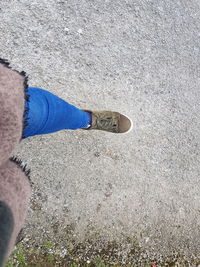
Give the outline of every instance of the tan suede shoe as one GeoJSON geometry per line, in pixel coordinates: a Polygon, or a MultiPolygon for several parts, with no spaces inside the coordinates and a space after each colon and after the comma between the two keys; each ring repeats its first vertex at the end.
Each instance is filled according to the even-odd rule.
{"type": "Polygon", "coordinates": [[[132,121],[126,116],[117,112],[107,111],[95,111],[83,110],[92,114],[92,123],[91,127],[87,128],[87,130],[101,130],[110,132],[115,133],[127,133],[131,131],[132,129],[132,121]]]}

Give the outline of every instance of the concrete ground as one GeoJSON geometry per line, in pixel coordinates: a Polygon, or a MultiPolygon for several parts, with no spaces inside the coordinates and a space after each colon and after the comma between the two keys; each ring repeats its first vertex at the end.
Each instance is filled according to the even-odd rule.
{"type": "Polygon", "coordinates": [[[130,116],[134,123],[134,130],[129,135],[115,135],[103,132],[63,131],[53,134],[28,138],[21,143],[15,152],[32,169],[31,178],[34,183],[33,194],[25,229],[30,247],[47,242],[57,242],[58,248],[65,255],[70,249],[84,255],[96,249],[96,254],[104,247],[108,251],[108,243],[117,244],[115,255],[122,262],[135,262],[138,267],[147,258],[159,261],[168,256],[178,254],[191,261],[199,257],[200,243],[200,88],[200,2],[196,0],[167,0],[92,0],[9,0],[0,0],[0,57],[7,58],[16,69],[26,71],[29,75],[29,85],[47,89],[80,108],[117,110],[130,116]],[[81,253],[75,246],[81,243],[86,244],[81,253]]]}

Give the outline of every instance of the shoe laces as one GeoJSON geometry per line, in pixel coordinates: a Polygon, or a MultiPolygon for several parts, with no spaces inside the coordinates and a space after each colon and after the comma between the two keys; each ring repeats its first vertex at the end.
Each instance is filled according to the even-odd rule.
{"type": "Polygon", "coordinates": [[[95,114],[96,120],[96,125],[98,129],[116,129],[117,125],[116,119],[112,118],[114,117],[104,115],[104,116],[101,114],[95,114]]]}

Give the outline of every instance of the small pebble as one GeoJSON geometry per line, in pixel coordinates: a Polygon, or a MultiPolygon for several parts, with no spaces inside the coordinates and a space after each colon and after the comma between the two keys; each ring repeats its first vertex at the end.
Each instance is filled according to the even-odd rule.
{"type": "Polygon", "coordinates": [[[78,32],[79,34],[83,34],[83,30],[81,29],[79,29],[78,32]]]}
{"type": "Polygon", "coordinates": [[[64,30],[68,35],[69,32],[69,28],[66,27],[64,30]]]}

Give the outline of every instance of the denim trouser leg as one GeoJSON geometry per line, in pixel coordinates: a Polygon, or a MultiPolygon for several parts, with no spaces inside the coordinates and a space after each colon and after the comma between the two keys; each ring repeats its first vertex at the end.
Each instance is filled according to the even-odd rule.
{"type": "Polygon", "coordinates": [[[26,102],[26,106],[29,110],[26,116],[26,120],[28,120],[28,126],[24,130],[24,138],[36,135],[46,134],[58,131],[60,130],[69,129],[73,130],[81,128],[85,128],[91,123],[91,119],[89,114],[79,109],[53,94],[45,90],[39,88],[35,88],[29,87],[28,90],[28,94],[30,95],[29,102],[26,102]]]}

